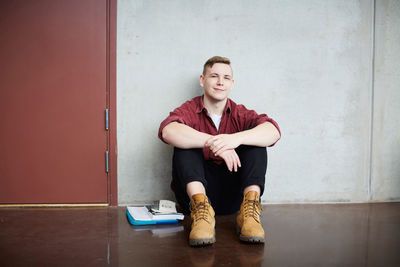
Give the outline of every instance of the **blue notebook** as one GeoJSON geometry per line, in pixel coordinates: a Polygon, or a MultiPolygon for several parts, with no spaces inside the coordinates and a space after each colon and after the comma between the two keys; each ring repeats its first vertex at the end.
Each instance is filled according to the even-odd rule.
{"type": "Polygon", "coordinates": [[[127,209],[126,211],[127,217],[130,224],[133,225],[148,225],[165,224],[173,224],[178,223],[178,220],[159,220],[143,221],[135,220],[131,215],[127,209]]]}

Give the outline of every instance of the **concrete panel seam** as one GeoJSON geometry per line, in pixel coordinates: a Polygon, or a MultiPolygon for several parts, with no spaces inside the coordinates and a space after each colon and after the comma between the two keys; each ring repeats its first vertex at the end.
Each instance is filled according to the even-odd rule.
{"type": "Polygon", "coordinates": [[[367,193],[368,197],[368,201],[371,202],[373,197],[372,187],[373,163],[373,149],[374,115],[374,101],[375,79],[375,47],[376,13],[376,0],[372,0],[372,16],[371,35],[372,39],[371,50],[371,72],[370,95],[370,127],[369,146],[370,144],[369,151],[369,155],[368,186],[367,193]]]}

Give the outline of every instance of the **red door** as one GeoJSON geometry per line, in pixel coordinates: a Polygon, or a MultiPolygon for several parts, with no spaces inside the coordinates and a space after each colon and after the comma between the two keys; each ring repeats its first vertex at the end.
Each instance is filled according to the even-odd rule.
{"type": "Polygon", "coordinates": [[[0,203],[108,203],[108,175],[105,164],[109,133],[105,128],[105,111],[108,101],[107,17],[108,5],[107,0],[0,0],[0,30],[1,34],[0,65],[1,88],[0,93],[0,203]]]}

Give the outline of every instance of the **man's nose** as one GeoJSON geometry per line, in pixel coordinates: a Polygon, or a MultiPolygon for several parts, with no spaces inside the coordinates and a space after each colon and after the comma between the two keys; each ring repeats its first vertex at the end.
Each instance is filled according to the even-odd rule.
{"type": "Polygon", "coordinates": [[[217,83],[219,84],[217,85],[223,85],[223,77],[218,77],[217,83]]]}

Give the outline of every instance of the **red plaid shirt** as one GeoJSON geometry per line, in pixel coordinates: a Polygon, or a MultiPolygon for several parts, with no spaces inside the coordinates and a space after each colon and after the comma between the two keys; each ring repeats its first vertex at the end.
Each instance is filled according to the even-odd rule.
{"type": "MultiPolygon", "coordinates": [[[[175,121],[186,125],[198,131],[213,135],[224,134],[231,134],[253,128],[261,123],[268,122],[272,123],[280,133],[280,128],[276,122],[265,114],[258,114],[253,110],[249,110],[243,105],[238,105],[230,99],[228,98],[227,103],[223,112],[218,132],[204,105],[202,96],[198,96],[189,101],[186,102],[174,110],[170,114],[160,125],[158,135],[161,140],[165,142],[162,137],[162,129],[168,124],[175,121]]],[[[206,160],[212,159],[217,162],[222,162],[221,157],[215,157],[209,148],[203,148],[203,153],[206,160]]]]}

